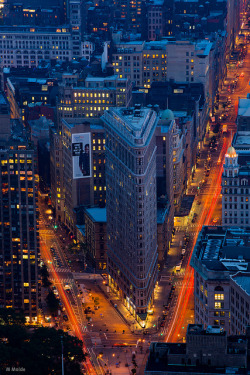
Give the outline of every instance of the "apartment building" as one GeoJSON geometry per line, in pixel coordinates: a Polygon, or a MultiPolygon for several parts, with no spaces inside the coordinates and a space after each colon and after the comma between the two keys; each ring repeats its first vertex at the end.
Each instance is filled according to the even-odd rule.
{"type": "Polygon", "coordinates": [[[194,269],[194,287],[195,309],[195,323],[202,324],[206,327],[210,325],[221,327],[231,335],[246,333],[246,328],[250,323],[249,306],[250,302],[249,277],[249,265],[250,231],[234,227],[208,227],[204,226],[199,234],[191,260],[191,264],[194,269]]]}
{"type": "Polygon", "coordinates": [[[115,45],[115,50],[112,56],[112,61],[115,73],[119,75],[120,78],[129,78],[135,86],[144,86],[145,88],[149,88],[151,82],[158,81],[166,81],[166,41],[152,42],[135,41],[135,42],[120,43],[115,45]]]}
{"type": "Polygon", "coordinates": [[[32,111],[34,111],[34,107],[38,106],[41,113],[41,115],[45,115],[45,116],[54,120],[54,115],[56,103],[56,97],[58,93],[58,84],[56,79],[43,78],[39,78],[19,77],[12,76],[7,78],[6,86],[8,99],[10,104],[10,114],[12,119],[19,119],[28,126],[28,121],[32,111]]]}
{"type": "Polygon", "coordinates": [[[106,147],[107,221],[108,255],[107,266],[110,287],[116,291],[124,304],[141,324],[145,326],[147,311],[153,304],[154,289],[157,277],[157,213],[156,190],[156,155],[155,130],[158,120],[156,112],[148,108],[137,106],[131,109],[121,108],[113,108],[105,112],[102,118],[106,132],[106,147]]]}

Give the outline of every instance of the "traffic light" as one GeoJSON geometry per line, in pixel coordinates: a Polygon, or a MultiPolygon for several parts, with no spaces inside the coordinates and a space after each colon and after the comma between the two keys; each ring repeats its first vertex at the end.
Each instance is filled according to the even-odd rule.
{"type": "Polygon", "coordinates": [[[54,229],[57,229],[59,227],[56,225],[54,225],[54,229]]]}

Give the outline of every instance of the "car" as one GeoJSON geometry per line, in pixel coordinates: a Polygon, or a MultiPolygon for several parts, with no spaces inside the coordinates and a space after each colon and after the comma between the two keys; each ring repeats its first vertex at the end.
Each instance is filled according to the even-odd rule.
{"type": "Polygon", "coordinates": [[[160,327],[164,327],[165,323],[165,321],[162,321],[160,325],[160,327]]]}
{"type": "Polygon", "coordinates": [[[217,217],[213,219],[213,223],[217,223],[219,219],[219,217],[218,219],[217,217]]]}
{"type": "Polygon", "coordinates": [[[186,249],[184,247],[181,252],[181,255],[185,255],[186,249]]]}
{"type": "Polygon", "coordinates": [[[182,263],[181,262],[175,266],[175,270],[178,271],[182,270],[181,269],[182,263]]]}

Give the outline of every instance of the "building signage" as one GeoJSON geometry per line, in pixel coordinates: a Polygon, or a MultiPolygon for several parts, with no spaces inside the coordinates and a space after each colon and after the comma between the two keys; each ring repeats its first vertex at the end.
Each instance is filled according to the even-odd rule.
{"type": "Polygon", "coordinates": [[[91,134],[89,133],[81,133],[77,134],[72,134],[72,153],[73,175],[73,179],[79,179],[84,178],[91,177],[91,134]]]}

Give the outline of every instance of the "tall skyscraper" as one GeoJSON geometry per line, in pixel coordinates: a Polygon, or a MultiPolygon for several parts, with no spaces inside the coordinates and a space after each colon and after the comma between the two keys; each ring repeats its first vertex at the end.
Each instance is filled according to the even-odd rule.
{"type": "Polygon", "coordinates": [[[157,275],[157,211],[156,188],[156,149],[155,130],[158,120],[157,114],[153,110],[136,105],[134,109],[118,108],[113,108],[105,112],[102,118],[106,131],[106,174],[107,226],[108,262],[109,285],[117,291],[122,301],[139,322],[144,326],[147,312],[153,301],[153,293],[157,275]]]}
{"type": "MultiPolygon", "coordinates": [[[[13,136],[6,140],[6,128],[2,134],[0,129],[0,240],[0,307],[14,308],[16,310],[23,310],[27,318],[34,323],[37,319],[39,296],[38,267],[39,248],[37,226],[37,220],[36,199],[37,201],[35,178],[34,152],[22,136],[22,126],[16,119],[12,132],[13,136]]],[[[1,93],[0,95],[0,122],[3,116],[6,120],[6,111],[9,111],[7,101],[1,93]]]]}

